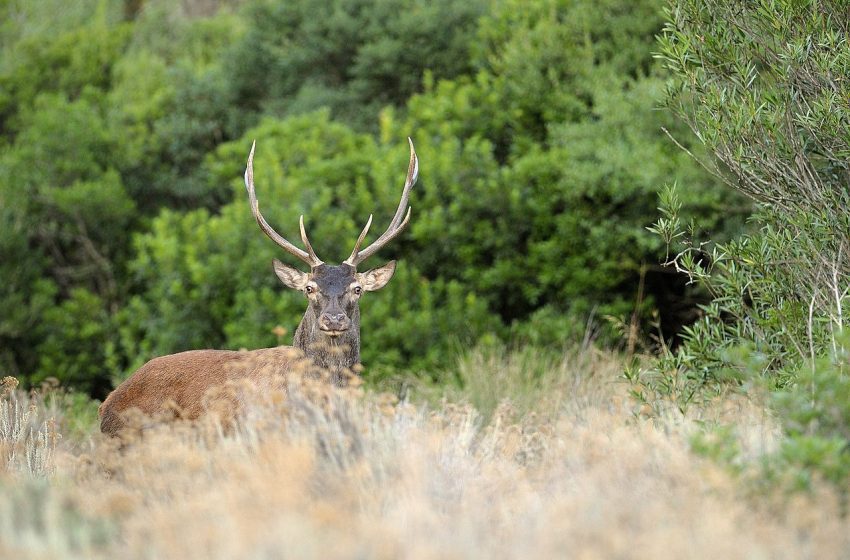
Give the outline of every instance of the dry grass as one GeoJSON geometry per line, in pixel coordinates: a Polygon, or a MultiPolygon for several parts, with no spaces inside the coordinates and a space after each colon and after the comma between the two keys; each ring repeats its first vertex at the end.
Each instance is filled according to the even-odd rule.
{"type": "MultiPolygon", "coordinates": [[[[485,422],[473,406],[446,401],[438,408],[395,403],[391,397],[328,389],[324,384],[302,379],[287,392],[235,388],[251,405],[238,426],[227,429],[212,420],[151,428],[123,444],[93,436],[85,453],[57,449],[54,473],[46,478],[18,472],[0,477],[0,558],[33,558],[649,558],[841,558],[850,554],[850,529],[829,492],[812,499],[799,497],[790,503],[762,497],[743,497],[741,488],[727,473],[689,452],[688,439],[699,423],[691,419],[643,420],[632,409],[614,378],[618,361],[598,353],[591,358],[570,356],[556,367],[537,413],[520,412],[533,401],[534,391],[520,391],[519,406],[502,400],[485,422]]],[[[761,411],[745,402],[726,402],[711,413],[736,422],[741,439],[755,457],[775,443],[775,427],[761,411]]],[[[500,384],[513,382],[499,374],[523,370],[511,356],[476,356],[461,367],[484,366],[500,384]]]]}
{"type": "Polygon", "coordinates": [[[45,476],[51,473],[53,468],[53,457],[58,437],[55,418],[47,413],[43,402],[36,396],[29,396],[17,390],[18,381],[11,377],[4,377],[0,383],[0,473],[21,473],[33,476],[45,476]]]}
{"type": "Polygon", "coordinates": [[[538,349],[525,348],[508,351],[501,347],[473,351],[459,362],[456,376],[461,384],[461,388],[439,388],[450,399],[468,401],[487,419],[508,400],[519,417],[531,414],[540,416],[547,421],[554,421],[564,412],[579,413],[582,409],[598,405],[618,393],[619,378],[624,365],[610,354],[593,347],[584,348],[576,346],[561,354],[542,352],[538,349]]]}

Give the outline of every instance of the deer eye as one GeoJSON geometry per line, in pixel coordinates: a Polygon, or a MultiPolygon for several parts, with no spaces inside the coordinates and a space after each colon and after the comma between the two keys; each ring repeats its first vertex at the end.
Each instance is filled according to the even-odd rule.
{"type": "Polygon", "coordinates": [[[314,293],[315,289],[313,286],[312,286],[309,285],[305,287],[305,291],[307,294],[311,294],[314,293]]]}
{"type": "Polygon", "coordinates": [[[359,296],[362,292],[362,287],[358,286],[355,286],[353,290],[354,294],[359,296]]]}

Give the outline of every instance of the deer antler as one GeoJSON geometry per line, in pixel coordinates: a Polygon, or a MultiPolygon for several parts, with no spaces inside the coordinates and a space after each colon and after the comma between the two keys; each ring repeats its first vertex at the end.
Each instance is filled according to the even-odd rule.
{"type": "Polygon", "coordinates": [[[371,244],[361,251],[360,247],[367,234],[372,222],[372,214],[369,218],[358,239],[350,256],[343,262],[355,267],[378,251],[401,232],[408,223],[411,213],[411,209],[408,205],[410,192],[418,177],[419,165],[412,140],[408,138],[410,149],[410,158],[407,176],[399,205],[397,210],[387,230],[371,244]]]}
{"type": "Polygon", "coordinates": [[[254,141],[248,158],[245,176],[245,183],[248,194],[252,212],[262,231],[272,240],[286,251],[304,262],[312,268],[324,263],[318,258],[314,251],[305,231],[303,214],[301,216],[299,222],[302,241],[307,249],[306,252],[298,248],[274,231],[264,218],[260,212],[253,181],[253,159],[256,142],[254,141]]]}

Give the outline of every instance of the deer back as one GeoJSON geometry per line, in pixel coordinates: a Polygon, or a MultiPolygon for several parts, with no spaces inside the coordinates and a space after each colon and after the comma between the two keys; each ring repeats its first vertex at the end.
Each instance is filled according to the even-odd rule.
{"type": "Polygon", "coordinates": [[[110,435],[116,435],[125,425],[124,416],[131,408],[149,416],[156,415],[167,408],[183,418],[195,419],[205,411],[210,392],[243,379],[258,385],[274,382],[276,377],[286,375],[294,365],[304,360],[304,354],[293,347],[284,346],[250,351],[194,350],[155,358],[145,364],[108,396],[100,407],[101,431],[110,435]]]}

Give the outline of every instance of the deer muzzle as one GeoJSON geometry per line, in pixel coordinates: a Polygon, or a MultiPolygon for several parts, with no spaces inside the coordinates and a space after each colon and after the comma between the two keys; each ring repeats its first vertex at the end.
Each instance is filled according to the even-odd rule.
{"type": "Polygon", "coordinates": [[[348,317],[345,313],[323,313],[319,320],[319,329],[329,336],[338,336],[349,329],[350,325],[350,321],[348,317]]]}

